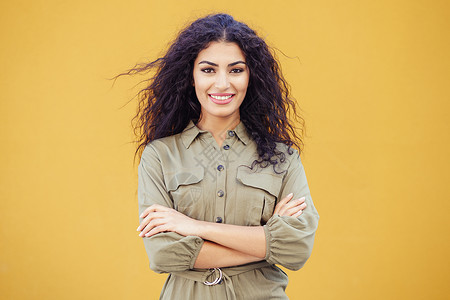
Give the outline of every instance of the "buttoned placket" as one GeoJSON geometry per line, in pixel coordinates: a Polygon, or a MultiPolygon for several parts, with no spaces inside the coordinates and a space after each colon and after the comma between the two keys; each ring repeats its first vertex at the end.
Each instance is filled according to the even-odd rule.
{"type": "Polygon", "coordinates": [[[226,137],[221,146],[217,151],[221,154],[217,155],[218,159],[216,163],[216,191],[215,212],[214,221],[217,223],[225,223],[225,209],[227,194],[226,187],[229,164],[229,158],[230,150],[233,145],[236,141],[236,139],[234,131],[229,130],[226,135],[226,137]]]}

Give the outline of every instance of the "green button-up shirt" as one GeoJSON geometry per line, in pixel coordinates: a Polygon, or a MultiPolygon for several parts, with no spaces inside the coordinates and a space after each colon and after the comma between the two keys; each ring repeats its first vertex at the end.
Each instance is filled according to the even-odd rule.
{"type": "Polygon", "coordinates": [[[292,155],[287,154],[287,147],[282,144],[276,144],[279,150],[286,152],[286,161],[277,167],[277,171],[284,171],[279,174],[275,173],[272,167],[250,169],[252,162],[258,158],[256,144],[248,134],[244,125],[241,121],[235,129],[227,132],[225,140],[220,148],[211,133],[200,129],[191,121],[182,133],[152,141],[146,146],[141,157],[139,168],[139,185],[138,190],[139,214],[154,203],[173,208],[192,218],[199,220],[246,226],[264,226],[266,241],[266,255],[263,263],[245,265],[237,268],[221,268],[224,277],[220,284],[210,286],[203,284],[205,276],[198,276],[203,273],[210,274],[207,270],[193,270],[194,263],[203,244],[203,239],[196,236],[183,236],[173,232],[165,232],[143,239],[150,263],[150,268],[159,273],[170,273],[161,293],[161,299],[288,299],[284,291],[288,281],[286,274],[274,265],[278,264],[295,271],[302,267],[311,254],[319,217],[312,201],[305,174],[298,152],[295,149],[292,155]],[[307,207],[299,218],[273,215],[276,202],[292,192],[295,198],[306,197],[307,207]]]}

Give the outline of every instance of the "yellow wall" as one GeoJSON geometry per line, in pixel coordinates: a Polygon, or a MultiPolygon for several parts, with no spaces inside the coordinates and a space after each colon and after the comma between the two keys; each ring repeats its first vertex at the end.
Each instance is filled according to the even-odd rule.
{"type": "Polygon", "coordinates": [[[18,0],[0,2],[0,141],[0,299],[156,299],[165,277],[149,270],[142,242],[135,232],[137,224],[136,168],[133,164],[133,147],[130,120],[135,109],[135,101],[121,108],[137,92],[131,88],[140,78],[119,80],[112,89],[108,79],[139,61],[154,58],[187,22],[211,12],[224,11],[247,23],[292,59],[280,55],[284,70],[306,119],[308,136],[303,157],[313,198],[321,217],[312,258],[301,271],[290,273],[289,296],[293,299],[443,299],[448,296],[450,237],[449,157],[450,5],[448,1],[403,0],[361,1],[201,1],[97,1],[18,0]]]}

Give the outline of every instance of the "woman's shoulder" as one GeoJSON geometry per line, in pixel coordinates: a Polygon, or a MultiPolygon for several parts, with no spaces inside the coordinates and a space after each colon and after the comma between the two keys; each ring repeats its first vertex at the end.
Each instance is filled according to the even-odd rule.
{"type": "Polygon", "coordinates": [[[151,148],[153,151],[160,152],[166,152],[171,150],[172,149],[177,149],[179,144],[181,141],[181,133],[177,134],[160,138],[153,140],[146,145],[144,151],[149,151],[151,148]]]}
{"type": "Polygon", "coordinates": [[[276,142],[276,149],[281,152],[284,153],[287,159],[291,160],[291,159],[299,156],[299,152],[297,149],[280,142],[276,142]]]}
{"type": "Polygon", "coordinates": [[[152,147],[156,150],[163,151],[167,151],[173,149],[178,149],[178,150],[182,149],[187,148],[192,141],[197,135],[200,130],[194,125],[193,121],[190,121],[181,132],[153,140],[146,145],[146,147],[152,147]],[[183,146],[185,147],[180,147],[183,146]]]}
{"type": "Polygon", "coordinates": [[[167,167],[173,166],[178,162],[180,162],[180,159],[183,155],[181,149],[185,148],[179,144],[179,138],[180,134],[175,135],[169,136],[157,139],[150,142],[145,146],[141,156],[140,162],[142,163],[153,164],[157,165],[162,164],[167,167]]]}
{"type": "MultiPolygon", "coordinates": [[[[300,157],[300,153],[297,149],[287,145],[283,143],[277,143],[277,145],[276,149],[284,154],[284,156],[281,160],[279,164],[279,169],[284,171],[288,171],[289,169],[296,168],[302,165],[300,157]]],[[[280,156],[277,157],[280,159],[280,156]]]]}

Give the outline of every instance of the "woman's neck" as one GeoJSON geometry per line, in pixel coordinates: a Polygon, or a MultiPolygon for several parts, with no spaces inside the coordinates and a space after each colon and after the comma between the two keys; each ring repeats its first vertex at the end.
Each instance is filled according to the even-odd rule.
{"type": "Polygon", "coordinates": [[[215,139],[218,145],[221,146],[226,137],[227,131],[232,130],[241,122],[239,116],[231,118],[218,118],[210,116],[211,117],[205,118],[200,117],[199,121],[197,125],[201,130],[205,130],[211,133],[215,139]]]}

